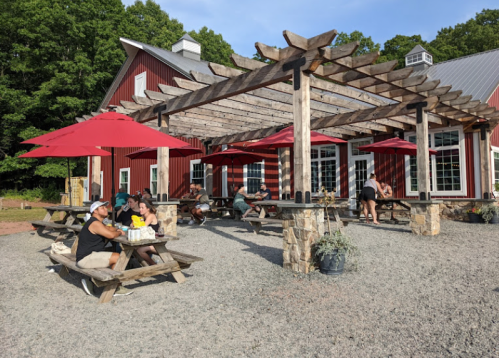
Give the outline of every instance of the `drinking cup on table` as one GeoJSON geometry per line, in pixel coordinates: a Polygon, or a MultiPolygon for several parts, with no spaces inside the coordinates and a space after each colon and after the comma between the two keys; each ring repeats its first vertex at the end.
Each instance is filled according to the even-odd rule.
{"type": "Polygon", "coordinates": [[[128,204],[128,203],[123,206],[123,210],[124,212],[128,211],[129,207],[130,208],[128,204]]]}

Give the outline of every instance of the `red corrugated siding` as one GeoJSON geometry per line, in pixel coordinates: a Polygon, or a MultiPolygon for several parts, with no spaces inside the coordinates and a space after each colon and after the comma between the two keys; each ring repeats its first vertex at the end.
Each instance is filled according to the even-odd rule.
{"type": "Polygon", "coordinates": [[[475,165],[473,147],[473,133],[465,133],[465,150],[466,170],[467,190],[467,194],[466,198],[475,198],[475,165]]]}
{"type": "Polygon", "coordinates": [[[172,86],[176,86],[173,77],[179,77],[185,79],[187,78],[181,74],[142,50],[140,50],[136,56],[133,62],[127,71],[119,85],[117,90],[113,95],[110,101],[109,105],[120,105],[119,100],[132,101],[132,94],[134,96],[135,76],[146,71],[146,89],[159,92],[158,84],[166,84],[172,86]]]}
{"type": "MultiPolygon", "coordinates": [[[[491,106],[495,106],[498,110],[499,108],[499,86],[494,92],[487,103],[491,106]]],[[[493,132],[491,136],[491,145],[494,146],[499,147],[499,127],[496,127],[493,132]]]]}
{"type": "Polygon", "coordinates": [[[348,144],[338,145],[339,150],[340,172],[340,180],[339,184],[340,192],[340,198],[349,198],[348,177],[348,144]]]}

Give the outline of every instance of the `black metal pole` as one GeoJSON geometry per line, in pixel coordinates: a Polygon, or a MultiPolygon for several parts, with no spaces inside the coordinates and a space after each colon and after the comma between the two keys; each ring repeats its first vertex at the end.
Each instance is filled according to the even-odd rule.
{"type": "Polygon", "coordinates": [[[68,175],[68,183],[69,201],[69,206],[72,207],[72,195],[71,182],[70,165],[70,159],[68,158],[67,157],[68,175]]]}
{"type": "Polygon", "coordinates": [[[112,177],[111,196],[111,203],[112,209],[111,207],[112,215],[112,224],[114,228],[115,222],[115,210],[114,210],[116,198],[115,200],[115,181],[114,162],[114,147],[112,147],[111,150],[111,169],[112,177]]]}
{"type": "Polygon", "coordinates": [[[233,196],[235,192],[234,177],[234,169],[233,158],[232,161],[232,194],[233,196]]]}

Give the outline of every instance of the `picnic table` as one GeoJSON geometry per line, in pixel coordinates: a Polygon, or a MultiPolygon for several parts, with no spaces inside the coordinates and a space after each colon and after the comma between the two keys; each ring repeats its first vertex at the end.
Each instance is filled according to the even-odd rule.
{"type": "Polygon", "coordinates": [[[105,287],[99,299],[99,303],[105,303],[111,300],[119,284],[126,281],[136,280],[141,278],[155,276],[171,272],[177,283],[181,283],[185,282],[185,277],[181,269],[190,267],[193,262],[204,260],[198,257],[166,249],[166,243],[171,240],[178,240],[178,238],[170,235],[164,235],[166,236],[150,240],[128,241],[127,236],[120,236],[112,240],[120,244],[122,250],[114,269],[108,268],[83,269],[76,266],[76,250],[78,243],[78,238],[73,245],[71,254],[53,254],[49,251],[45,252],[54,264],[58,263],[64,266],[58,274],[62,277],[66,276],[70,269],[79,272],[92,278],[92,280],[97,287],[105,287]],[[153,245],[163,262],[156,265],[150,266],[137,254],[136,249],[140,247],[153,245]],[[133,269],[125,270],[129,262],[132,255],[137,258],[142,267],[133,269]]]}
{"type": "Polygon", "coordinates": [[[261,229],[262,224],[271,223],[282,223],[282,213],[281,208],[279,208],[278,204],[284,202],[279,200],[260,200],[251,202],[256,206],[259,206],[261,209],[258,217],[250,217],[242,218],[241,221],[249,222],[252,227],[255,234],[258,234],[261,229]],[[272,207],[276,207],[276,214],[273,218],[265,217],[270,215],[268,210],[272,207]]]}
{"type": "Polygon", "coordinates": [[[49,229],[60,232],[56,239],[56,242],[62,240],[67,237],[67,234],[78,230],[78,226],[81,229],[82,218],[78,217],[78,215],[83,215],[89,212],[89,208],[82,206],[76,206],[59,205],[44,207],[47,212],[43,220],[31,221],[31,224],[36,228],[38,233],[41,234],[44,230],[49,229]],[[55,212],[60,212],[65,213],[61,223],[57,223],[50,220],[55,212]]]}
{"type": "MultiPolygon", "coordinates": [[[[406,203],[407,198],[399,198],[390,197],[386,198],[376,198],[376,212],[379,219],[379,213],[406,213],[410,214],[411,207],[406,203]],[[400,209],[394,209],[392,205],[390,208],[390,204],[397,204],[400,209]]],[[[357,218],[360,218],[360,216],[363,211],[361,207],[358,209],[351,209],[349,210],[356,214],[357,218]]]]}

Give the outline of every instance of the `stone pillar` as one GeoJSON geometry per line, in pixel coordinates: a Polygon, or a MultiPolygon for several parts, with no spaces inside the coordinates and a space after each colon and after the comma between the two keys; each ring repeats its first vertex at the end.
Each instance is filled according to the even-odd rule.
{"type": "Polygon", "coordinates": [[[181,203],[177,202],[158,202],[156,208],[156,215],[158,219],[161,223],[160,227],[163,228],[164,233],[168,235],[177,236],[177,206],[181,203]]]}
{"type": "Polygon", "coordinates": [[[322,205],[314,204],[297,204],[291,203],[283,203],[278,205],[282,211],[283,217],[283,268],[297,272],[308,273],[314,270],[312,252],[312,246],[318,239],[324,235],[324,209],[322,205]]]}
{"type": "Polygon", "coordinates": [[[411,215],[410,226],[414,234],[418,235],[431,236],[438,235],[440,232],[440,212],[439,208],[443,200],[431,200],[429,201],[413,200],[406,201],[411,205],[411,215]]]}

